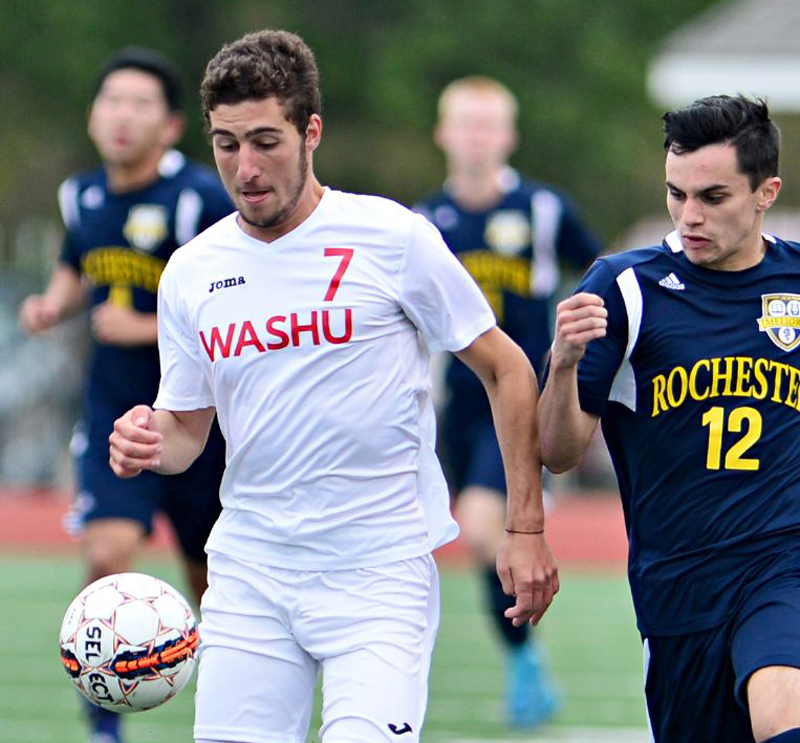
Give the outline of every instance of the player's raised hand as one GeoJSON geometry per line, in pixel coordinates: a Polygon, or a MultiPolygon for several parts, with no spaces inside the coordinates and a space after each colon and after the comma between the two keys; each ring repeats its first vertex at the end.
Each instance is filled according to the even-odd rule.
{"type": "Polygon", "coordinates": [[[44,295],[30,295],[25,299],[20,307],[18,319],[20,327],[25,334],[36,334],[50,329],[58,323],[58,309],[53,301],[49,299],[44,295]]]}
{"type": "Polygon", "coordinates": [[[505,593],[516,598],[515,605],[504,612],[505,616],[511,620],[514,626],[520,626],[528,621],[533,625],[537,624],[551,603],[560,586],[557,565],[543,534],[506,533],[498,550],[497,571],[505,593]]]}
{"type": "Polygon", "coordinates": [[[145,470],[153,469],[159,466],[162,447],[162,433],[150,429],[154,414],[152,409],[145,405],[140,405],[131,409],[115,421],[113,431],[109,438],[110,450],[110,466],[117,476],[124,479],[133,477],[145,470]]]}
{"type": "Polygon", "coordinates": [[[607,324],[607,312],[602,298],[594,294],[583,292],[572,296],[557,305],[555,339],[553,344],[551,362],[553,366],[568,367],[576,365],[585,352],[587,344],[591,341],[605,336],[607,324]]]}

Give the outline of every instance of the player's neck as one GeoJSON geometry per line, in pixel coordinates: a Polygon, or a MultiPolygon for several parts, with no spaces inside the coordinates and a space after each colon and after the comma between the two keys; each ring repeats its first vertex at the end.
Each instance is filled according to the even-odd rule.
{"type": "Polygon", "coordinates": [[[162,151],[155,151],[144,158],[133,163],[113,163],[105,162],[104,164],[109,190],[115,193],[125,193],[139,190],[155,182],[160,177],[159,164],[163,155],[162,151]]]}
{"type": "Polygon", "coordinates": [[[472,171],[452,171],[447,180],[447,189],[455,201],[463,208],[470,211],[480,211],[488,209],[494,206],[501,200],[503,193],[501,186],[501,175],[502,169],[478,172],[472,171]]]}

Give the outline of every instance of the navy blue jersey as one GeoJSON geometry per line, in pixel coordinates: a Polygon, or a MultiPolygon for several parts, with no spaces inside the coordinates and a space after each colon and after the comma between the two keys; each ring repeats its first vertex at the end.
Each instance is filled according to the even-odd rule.
{"type": "MultiPolygon", "coordinates": [[[[550,307],[560,279],[560,264],[563,260],[579,270],[588,265],[600,251],[600,243],[584,226],[567,198],[554,190],[532,181],[524,181],[510,168],[505,171],[502,184],[504,193],[499,203],[487,210],[476,212],[466,210],[457,204],[446,188],[415,207],[437,226],[451,250],[456,254],[482,289],[494,311],[499,325],[525,351],[538,373],[551,341],[550,307]]],[[[449,387],[457,394],[462,393],[465,400],[482,400],[486,406],[482,385],[475,375],[457,359],[452,359],[446,378],[449,387]]]]}
{"type": "MultiPolygon", "coordinates": [[[[164,266],[175,249],[232,211],[233,207],[216,174],[209,169],[189,162],[175,150],[164,156],[160,166],[161,178],[139,191],[117,194],[108,189],[105,172],[99,169],[70,177],[60,187],[59,200],[66,231],[60,260],[84,275],[91,287],[91,306],[108,301],[135,308],[142,312],[155,312],[158,282],[164,266]]],[[[96,436],[107,437],[114,420],[123,412],[136,404],[155,401],[160,375],[157,346],[124,347],[94,342],[87,386],[87,417],[96,436]]]]}
{"type": "Polygon", "coordinates": [[[771,238],[763,261],[744,271],[718,271],[693,265],[685,256],[675,232],[661,245],[598,259],[577,288],[603,296],[609,313],[608,336],[590,343],[578,369],[581,408],[599,417],[619,483],[630,546],[629,576],[639,627],[645,635],[666,635],[700,631],[721,623],[733,612],[745,585],[766,579],[783,568],[800,531],[800,245],[771,238]]]}

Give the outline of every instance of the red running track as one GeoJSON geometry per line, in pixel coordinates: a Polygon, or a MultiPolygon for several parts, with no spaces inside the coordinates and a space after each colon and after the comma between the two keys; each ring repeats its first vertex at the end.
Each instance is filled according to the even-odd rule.
{"type": "MultiPolygon", "coordinates": [[[[558,496],[547,519],[547,540],[560,566],[605,570],[624,570],[627,557],[627,546],[619,497],[612,491],[595,492],[558,496]]],[[[50,552],[75,549],[75,543],[64,531],[62,521],[70,503],[70,496],[60,490],[1,490],[0,495],[0,550],[46,554],[50,552]]],[[[168,524],[159,519],[151,543],[151,549],[162,550],[171,548],[173,541],[168,524]]],[[[465,561],[464,547],[459,539],[438,551],[437,556],[443,562],[457,563],[465,561]]]]}

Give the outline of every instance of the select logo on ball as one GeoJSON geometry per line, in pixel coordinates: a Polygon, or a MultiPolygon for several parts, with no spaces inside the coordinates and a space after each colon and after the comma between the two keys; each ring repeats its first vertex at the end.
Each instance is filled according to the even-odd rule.
{"type": "Polygon", "coordinates": [[[180,593],[167,583],[152,576],[136,573],[121,573],[102,578],[81,591],[66,611],[60,634],[61,660],[67,674],[81,693],[94,704],[118,712],[140,711],[159,706],[177,694],[190,679],[194,668],[198,641],[196,621],[188,603],[180,593]]]}

